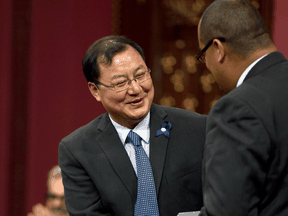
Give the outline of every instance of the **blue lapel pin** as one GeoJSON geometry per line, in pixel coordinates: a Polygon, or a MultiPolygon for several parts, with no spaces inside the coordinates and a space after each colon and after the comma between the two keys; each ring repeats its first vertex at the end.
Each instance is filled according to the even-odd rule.
{"type": "Polygon", "coordinates": [[[156,137],[162,134],[163,134],[167,137],[169,137],[169,130],[171,129],[172,125],[170,122],[166,121],[162,123],[161,128],[162,129],[157,130],[156,133],[156,137]]]}

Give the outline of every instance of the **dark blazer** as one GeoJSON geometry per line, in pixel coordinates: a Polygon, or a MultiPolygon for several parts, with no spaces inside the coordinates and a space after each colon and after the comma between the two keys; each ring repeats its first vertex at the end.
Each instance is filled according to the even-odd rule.
{"type": "MultiPolygon", "coordinates": [[[[65,189],[65,199],[67,208],[71,216],[90,215],[104,215],[133,216],[137,193],[137,178],[129,158],[114,127],[111,122],[107,113],[98,117],[88,124],[78,129],[62,140],[59,146],[59,164],[62,170],[63,181],[65,189]]],[[[205,139],[206,116],[189,111],[152,104],[151,108],[150,123],[150,160],[154,176],[160,215],[167,216],[175,216],[179,212],[200,210],[203,205],[202,198],[202,185],[201,181],[203,150],[205,139]],[[172,125],[169,138],[163,135],[156,137],[156,131],[161,129],[161,124],[165,121],[169,121],[172,125]]]]}
{"type": "Polygon", "coordinates": [[[242,216],[288,216],[288,210],[288,60],[279,52],[274,52],[265,57],[256,64],[248,74],[242,85],[220,99],[211,109],[207,123],[207,133],[204,154],[204,176],[203,180],[204,194],[204,207],[201,215],[242,216]]]}

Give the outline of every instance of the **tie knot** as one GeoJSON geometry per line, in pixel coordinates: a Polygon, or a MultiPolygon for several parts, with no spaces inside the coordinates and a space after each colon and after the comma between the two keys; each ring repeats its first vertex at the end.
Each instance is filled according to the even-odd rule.
{"type": "Polygon", "coordinates": [[[129,132],[127,137],[131,143],[135,146],[141,146],[141,137],[136,133],[131,130],[129,131],[131,132],[129,132]]]}

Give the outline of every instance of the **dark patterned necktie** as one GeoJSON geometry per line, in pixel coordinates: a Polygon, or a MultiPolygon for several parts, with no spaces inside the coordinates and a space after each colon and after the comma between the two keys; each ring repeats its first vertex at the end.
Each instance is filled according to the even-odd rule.
{"type": "Polygon", "coordinates": [[[130,142],[134,145],[137,169],[138,183],[137,196],[137,200],[135,205],[135,209],[134,216],[159,216],[158,205],[157,203],[156,192],[152,170],[149,159],[141,144],[141,139],[139,135],[131,130],[127,136],[130,140],[130,142]]]}

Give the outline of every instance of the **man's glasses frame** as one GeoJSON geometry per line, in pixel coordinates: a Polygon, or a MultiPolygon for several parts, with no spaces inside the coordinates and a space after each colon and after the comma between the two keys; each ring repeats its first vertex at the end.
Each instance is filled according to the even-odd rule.
{"type": "MultiPolygon", "coordinates": [[[[205,55],[204,54],[207,49],[212,45],[214,39],[210,40],[212,41],[209,41],[207,45],[196,55],[196,59],[200,62],[202,63],[206,63],[205,55]]],[[[222,42],[225,42],[225,38],[215,38],[222,42]]]]}
{"type": "Polygon", "coordinates": [[[146,76],[148,75],[147,79],[141,80],[141,81],[136,78],[138,78],[137,76],[130,80],[131,79],[127,79],[123,82],[125,82],[125,87],[118,89],[120,88],[116,86],[118,85],[107,85],[97,81],[94,82],[98,89],[98,85],[102,85],[106,87],[111,88],[115,90],[117,91],[115,92],[119,92],[127,90],[129,88],[132,81],[133,80],[139,84],[144,82],[150,79],[151,78],[150,76],[151,70],[148,68],[147,67],[148,70],[144,72],[146,75],[146,76]],[[126,87],[126,82],[128,84],[126,87]]]}
{"type": "Polygon", "coordinates": [[[47,201],[50,200],[60,199],[60,200],[64,201],[65,198],[64,195],[60,196],[50,192],[49,191],[46,195],[46,199],[47,201]]]}

